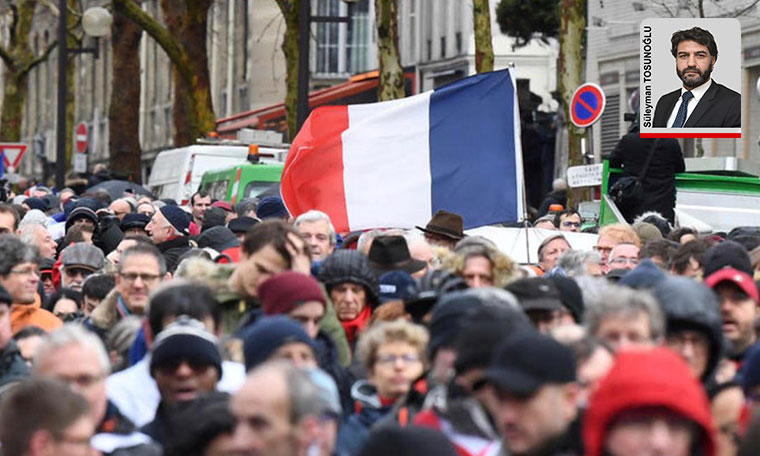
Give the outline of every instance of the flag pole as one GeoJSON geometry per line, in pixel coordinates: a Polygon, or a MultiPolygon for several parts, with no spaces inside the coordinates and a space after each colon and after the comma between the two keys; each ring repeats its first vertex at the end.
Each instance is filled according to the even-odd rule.
{"type": "MultiPolygon", "coordinates": [[[[529,265],[531,263],[530,258],[529,229],[528,213],[527,194],[527,189],[525,180],[524,169],[519,170],[523,173],[521,181],[522,191],[522,214],[526,237],[526,252],[528,263],[529,265]]],[[[515,73],[516,66],[513,61],[508,63],[508,65],[513,81],[516,81],[516,71],[515,73]]],[[[517,106],[518,100],[517,89],[515,85],[515,103],[517,106]]],[[[522,138],[516,138],[519,142],[522,138]]],[[[520,153],[522,153],[522,147],[520,147],[520,153]]],[[[519,117],[519,107],[517,113],[519,117]]],[[[518,131],[515,132],[517,135],[518,131]]],[[[519,125],[518,121],[517,125],[519,125]]]]}

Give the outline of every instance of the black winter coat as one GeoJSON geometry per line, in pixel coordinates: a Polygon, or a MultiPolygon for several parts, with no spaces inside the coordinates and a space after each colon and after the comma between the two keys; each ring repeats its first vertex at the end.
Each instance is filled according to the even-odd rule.
{"type": "Polygon", "coordinates": [[[173,273],[176,269],[180,257],[186,252],[192,248],[189,237],[183,237],[185,236],[172,239],[159,244],[156,246],[162,254],[166,262],[167,271],[173,273]]]}
{"type": "MultiPolygon", "coordinates": [[[[657,211],[673,224],[675,215],[674,210],[676,199],[675,174],[684,172],[685,164],[679,143],[674,139],[658,139],[649,167],[642,182],[644,196],[639,206],[623,214],[628,222],[632,223],[636,216],[648,211],[657,211]]],[[[623,176],[631,176],[638,177],[645,164],[648,155],[655,142],[653,138],[639,138],[639,131],[634,131],[623,136],[610,154],[609,163],[611,167],[623,168],[623,176]]]]}
{"type": "Polygon", "coordinates": [[[22,357],[20,352],[15,342],[12,339],[0,353],[0,388],[8,384],[21,380],[29,375],[29,371],[27,363],[22,357]]]}

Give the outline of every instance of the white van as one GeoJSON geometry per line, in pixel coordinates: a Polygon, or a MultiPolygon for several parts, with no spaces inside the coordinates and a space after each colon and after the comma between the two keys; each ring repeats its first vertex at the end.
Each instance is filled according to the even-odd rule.
{"type": "Polygon", "coordinates": [[[181,205],[188,204],[191,196],[199,187],[203,174],[207,171],[243,164],[247,162],[249,148],[245,146],[219,145],[193,145],[185,147],[168,150],[159,153],[154,161],[148,181],[148,189],[158,198],[171,198],[181,205]]]}

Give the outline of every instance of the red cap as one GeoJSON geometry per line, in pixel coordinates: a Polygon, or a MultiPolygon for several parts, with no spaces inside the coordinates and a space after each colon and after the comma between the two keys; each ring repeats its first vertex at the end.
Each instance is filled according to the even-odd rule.
{"type": "Polygon", "coordinates": [[[212,204],[212,207],[217,207],[221,208],[227,212],[232,212],[233,210],[229,202],[223,201],[217,201],[212,204]]]}
{"type": "Polygon", "coordinates": [[[742,271],[730,267],[726,268],[720,269],[709,276],[705,279],[705,283],[708,287],[713,288],[722,282],[732,282],[740,288],[757,303],[760,302],[760,294],[752,277],[742,271]]]}
{"type": "Polygon", "coordinates": [[[698,425],[701,430],[699,444],[703,455],[715,456],[715,439],[708,400],[704,390],[683,359],[671,350],[661,347],[651,349],[623,351],[617,354],[615,363],[592,396],[584,418],[583,439],[587,456],[602,456],[606,438],[611,425],[622,413],[643,408],[665,408],[698,425]]]}
{"type": "Polygon", "coordinates": [[[312,276],[293,271],[286,271],[274,276],[262,283],[258,291],[263,310],[266,315],[281,314],[287,314],[301,304],[310,301],[317,301],[326,306],[325,296],[318,282],[312,276]]]}

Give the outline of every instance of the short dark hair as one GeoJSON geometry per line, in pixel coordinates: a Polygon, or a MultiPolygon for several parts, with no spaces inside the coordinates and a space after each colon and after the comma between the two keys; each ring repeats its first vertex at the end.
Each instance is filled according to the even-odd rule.
{"type": "Polygon", "coordinates": [[[671,38],[671,43],[672,45],[671,52],[674,57],[677,57],[677,48],[681,41],[694,41],[706,47],[710,53],[711,56],[717,59],[718,53],[717,45],[713,36],[709,31],[698,27],[694,27],[686,30],[681,30],[674,32],[671,38]]]}
{"type": "Polygon", "coordinates": [[[690,262],[690,258],[694,258],[701,266],[703,263],[703,258],[704,254],[709,247],[709,244],[703,240],[697,239],[682,245],[674,252],[672,259],[672,269],[678,274],[682,274],[686,269],[690,262]]]}
{"type": "Polygon", "coordinates": [[[300,236],[295,229],[283,221],[276,219],[269,219],[253,226],[247,233],[241,246],[243,254],[250,255],[255,253],[266,246],[271,245],[281,256],[285,260],[287,269],[291,268],[292,259],[288,251],[287,246],[289,242],[287,234],[292,233],[300,238],[300,236]]]}
{"type": "Polygon", "coordinates": [[[162,277],[166,273],[167,269],[165,258],[161,253],[154,245],[139,242],[134,246],[129,248],[122,252],[120,260],[117,267],[119,275],[121,273],[123,265],[128,257],[132,255],[149,255],[154,257],[158,263],[159,267],[159,273],[162,277]]]}
{"type": "Polygon", "coordinates": [[[50,295],[47,300],[44,307],[47,311],[48,309],[52,313],[56,302],[62,299],[70,299],[76,302],[77,308],[81,310],[82,306],[82,295],[80,292],[70,288],[63,287],[50,295]]]}
{"type": "Polygon", "coordinates": [[[680,245],[671,240],[663,239],[656,239],[648,242],[642,246],[638,256],[642,259],[656,257],[658,256],[662,258],[666,268],[669,268],[674,254],[680,245]]]}
{"type": "Polygon", "coordinates": [[[24,243],[18,236],[11,234],[0,234],[0,276],[7,276],[14,267],[19,264],[29,262],[39,264],[40,256],[37,247],[24,243]]]}
{"type": "Polygon", "coordinates": [[[17,333],[13,335],[13,340],[18,341],[23,340],[30,337],[38,336],[43,337],[47,335],[47,332],[41,328],[37,326],[31,325],[32,326],[27,326],[17,332],[17,333]]]}
{"type": "Polygon", "coordinates": [[[20,220],[19,212],[10,204],[6,203],[0,203],[0,213],[6,213],[11,214],[14,218],[14,222],[13,226],[14,232],[19,229],[18,228],[20,220]]]}
{"type": "Polygon", "coordinates": [[[186,315],[197,320],[202,321],[210,315],[213,319],[215,327],[219,326],[221,319],[221,308],[216,298],[210,288],[181,279],[176,279],[157,290],[151,297],[148,315],[148,320],[151,331],[154,337],[164,329],[164,322],[167,316],[173,316],[186,315]]]}
{"type": "Polygon", "coordinates": [[[676,242],[680,242],[681,237],[687,234],[691,234],[698,237],[698,232],[692,228],[688,227],[681,227],[671,231],[668,235],[667,238],[676,242]]]}
{"type": "Polygon", "coordinates": [[[194,201],[196,196],[201,196],[199,197],[204,198],[210,196],[205,190],[200,190],[200,189],[191,195],[190,202],[191,206],[194,205],[194,201]]]}
{"type": "Polygon", "coordinates": [[[93,274],[85,280],[82,286],[82,295],[95,299],[100,300],[104,299],[107,294],[115,287],[115,277],[111,274],[93,274]]]}
{"type": "Polygon", "coordinates": [[[71,390],[65,383],[47,378],[32,378],[20,384],[9,392],[0,409],[0,439],[4,456],[21,456],[28,453],[30,441],[35,432],[42,430],[49,432],[57,441],[63,438],[63,434],[74,422],[89,415],[89,406],[84,397],[71,390]]]}
{"type": "Polygon", "coordinates": [[[201,396],[194,400],[180,405],[176,411],[169,416],[168,428],[174,432],[167,433],[164,451],[166,456],[202,456],[215,438],[225,434],[232,434],[236,421],[229,409],[229,394],[215,391],[201,396]]]}
{"type": "Polygon", "coordinates": [[[571,208],[567,208],[560,213],[556,214],[554,221],[554,223],[555,227],[559,228],[561,221],[562,217],[565,216],[565,217],[573,215],[578,215],[581,219],[582,221],[582,218],[579,212],[575,209],[571,208]]]}

